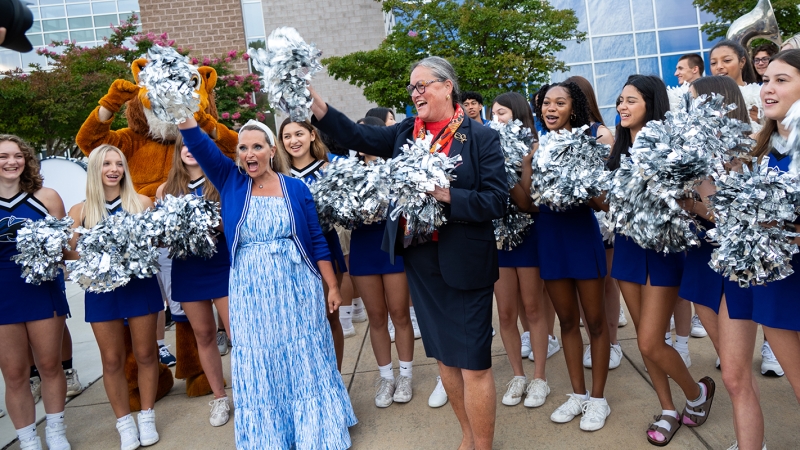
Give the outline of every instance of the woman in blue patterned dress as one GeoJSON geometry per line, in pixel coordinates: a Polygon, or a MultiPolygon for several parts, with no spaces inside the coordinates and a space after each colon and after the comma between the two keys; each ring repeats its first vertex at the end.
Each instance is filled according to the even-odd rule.
{"type": "MultiPolygon", "coordinates": [[[[222,426],[229,421],[229,401],[225,390],[221,356],[216,343],[217,327],[214,315],[214,306],[218,310],[224,328],[229,332],[228,294],[228,284],[230,273],[230,258],[224,233],[220,232],[216,237],[216,253],[208,259],[192,255],[182,259],[178,257],[171,262],[171,297],[173,301],[179,303],[190,323],[196,340],[202,368],[207,377],[215,398],[211,403],[210,422],[212,426],[222,426]]],[[[183,142],[182,138],[178,135],[173,156],[172,165],[166,182],[157,188],[156,198],[163,199],[166,195],[179,196],[193,194],[214,202],[219,202],[219,193],[210,182],[206,181],[205,175],[199,165],[183,142]]]]}
{"type": "Polygon", "coordinates": [[[305,183],[282,174],[288,167],[269,140],[263,125],[249,124],[240,129],[236,164],[224,156],[210,138],[201,132],[192,118],[179,126],[186,144],[208,178],[220,192],[223,224],[232,261],[229,294],[231,337],[233,348],[231,360],[235,408],[235,438],[238,449],[344,449],[350,446],[349,427],[357,423],[345,386],[338,371],[326,314],[337,310],[341,300],[326,241],[320,229],[313,199],[305,183]],[[323,294],[322,279],[329,285],[327,308],[323,294]]]}
{"type": "Polygon", "coordinates": [[[59,450],[70,448],[65,435],[66,428],[63,422],[67,384],[61,365],[61,350],[66,316],[70,313],[67,299],[56,280],[44,282],[38,285],[28,284],[20,275],[20,267],[10,259],[17,254],[16,237],[26,219],[41,220],[48,214],[60,219],[66,215],[62,200],[54,190],[43,187],[38,163],[33,149],[18,137],[11,135],[0,135],[0,283],[4,292],[0,301],[0,341],[4,344],[0,355],[0,367],[5,385],[6,407],[17,434],[22,449],[42,449],[36,430],[36,410],[29,383],[29,352],[32,348],[42,381],[42,396],[47,417],[46,436],[47,445],[50,449],[59,450]]]}
{"type": "MultiPolygon", "coordinates": [[[[103,372],[103,383],[112,408],[117,420],[116,426],[121,438],[121,449],[129,450],[154,444],[160,439],[156,429],[154,407],[159,375],[156,341],[157,316],[164,306],[156,277],[141,279],[133,277],[126,285],[104,293],[85,292],[85,320],[90,323],[100,350],[103,372]],[[134,356],[138,365],[138,376],[142,410],[138,415],[138,430],[130,411],[128,385],[124,371],[126,355],[124,340],[126,319],[129,326],[134,356]]],[[[138,213],[154,206],[150,198],[136,193],[131,180],[126,158],[118,148],[110,145],[102,145],[91,152],[87,169],[86,201],[74,205],[68,214],[74,219],[73,227],[83,226],[89,229],[105,218],[119,212],[138,213]]],[[[71,248],[75,249],[78,236],[76,232],[70,242],[71,248]]],[[[69,255],[69,259],[78,259],[78,252],[72,251],[69,255]]]]}

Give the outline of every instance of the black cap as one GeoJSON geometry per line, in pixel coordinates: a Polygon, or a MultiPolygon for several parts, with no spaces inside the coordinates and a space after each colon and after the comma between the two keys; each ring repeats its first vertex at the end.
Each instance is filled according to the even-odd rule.
{"type": "Polygon", "coordinates": [[[33,48],[30,42],[25,35],[25,32],[30,29],[33,23],[33,15],[29,8],[18,0],[0,0],[0,27],[6,28],[6,35],[4,40],[0,46],[20,52],[30,52],[33,48]]]}

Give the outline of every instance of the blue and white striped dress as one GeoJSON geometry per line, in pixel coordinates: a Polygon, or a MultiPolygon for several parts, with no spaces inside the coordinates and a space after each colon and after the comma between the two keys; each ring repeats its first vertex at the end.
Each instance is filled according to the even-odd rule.
{"type": "Polygon", "coordinates": [[[337,368],[333,343],[326,316],[326,304],[321,281],[304,262],[292,237],[289,211],[285,198],[252,196],[243,226],[230,277],[230,321],[233,347],[232,358],[233,397],[235,401],[235,436],[237,449],[347,449],[351,444],[348,428],[357,422],[347,392],[337,368]]]}

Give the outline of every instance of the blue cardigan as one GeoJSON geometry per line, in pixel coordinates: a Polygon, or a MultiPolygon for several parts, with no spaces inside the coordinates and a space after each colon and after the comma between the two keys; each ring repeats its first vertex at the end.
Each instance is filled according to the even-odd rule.
{"type": "MultiPolygon", "coordinates": [[[[252,183],[252,178],[241,171],[237,165],[220,151],[215,143],[197,127],[181,131],[185,144],[199,164],[207,177],[220,193],[221,205],[221,214],[232,266],[234,264],[240,229],[245,219],[250,202],[252,183]]],[[[285,202],[289,211],[293,239],[307,265],[319,279],[320,275],[317,265],[318,260],[330,261],[330,253],[319,223],[314,201],[308,187],[300,180],[278,174],[285,202]]]]}

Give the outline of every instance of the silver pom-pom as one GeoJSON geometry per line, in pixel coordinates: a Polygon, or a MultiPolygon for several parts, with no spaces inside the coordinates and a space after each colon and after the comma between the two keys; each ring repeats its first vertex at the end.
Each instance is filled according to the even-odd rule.
{"type": "Polygon", "coordinates": [[[77,283],[83,288],[91,292],[108,292],[128,283],[132,277],[147,278],[155,274],[159,270],[157,245],[158,227],[151,217],[152,210],[137,214],[129,214],[124,211],[107,217],[90,229],[79,227],[74,231],[81,234],[76,248],[81,257],[76,261],[67,261],[70,280],[77,283]]]}
{"type": "Polygon", "coordinates": [[[506,209],[506,212],[502,218],[493,220],[494,232],[498,250],[511,250],[521,244],[529,233],[530,226],[535,222],[530,214],[519,211],[517,207],[509,202],[506,209]]]}
{"type": "Polygon", "coordinates": [[[521,121],[516,119],[505,124],[495,120],[489,123],[491,128],[499,132],[501,148],[504,154],[507,179],[510,189],[519,182],[522,169],[522,159],[531,152],[531,146],[533,142],[533,136],[531,130],[523,125],[521,121]]]}
{"type": "Polygon", "coordinates": [[[787,230],[787,225],[793,230],[792,223],[797,216],[799,195],[797,179],[787,173],[768,166],[769,157],[764,157],[760,164],[753,164],[752,169],[744,164],[742,173],[733,171],[728,174],[721,174],[716,181],[716,193],[711,198],[712,210],[716,219],[716,228],[707,231],[707,236],[719,245],[712,253],[709,265],[716,271],[745,287],[749,285],[759,285],[785,278],[794,272],[791,264],[792,256],[798,252],[798,246],[789,241],[799,233],[787,230]]]}
{"type": "Polygon", "coordinates": [[[39,285],[44,281],[54,280],[59,275],[59,266],[63,258],[63,250],[70,250],[69,241],[72,235],[71,226],[74,220],[68,216],[62,219],[58,219],[48,214],[44,219],[34,221],[27,219],[23,227],[17,231],[16,247],[19,254],[12,257],[12,260],[21,266],[21,275],[28,284],[39,285]]]}
{"type": "Polygon", "coordinates": [[[608,145],[598,143],[595,137],[585,134],[588,125],[571,131],[563,130],[548,133],[542,138],[539,148],[533,158],[532,193],[533,202],[538,206],[543,203],[556,210],[562,210],[585,202],[600,195],[608,188],[609,172],[606,168],[605,161],[611,149],[608,145]]]}
{"type": "Polygon", "coordinates": [[[191,65],[188,58],[179,54],[174,48],[155,45],[148,50],[147,57],[147,63],[139,74],[139,85],[148,90],[146,96],[150,102],[152,112],[159,119],[167,123],[179,124],[192,117],[199,110],[200,100],[199,94],[195,91],[200,85],[200,75],[196,66],[191,65]]]}
{"type": "Polygon", "coordinates": [[[401,214],[405,217],[409,234],[404,237],[409,242],[416,236],[430,235],[447,220],[442,213],[443,205],[426,192],[434,190],[435,186],[450,188],[450,182],[456,178],[452,173],[461,160],[461,154],[451,158],[440,152],[430,153],[432,137],[430,133],[425,139],[418,139],[403,146],[401,154],[387,161],[390,174],[390,194],[395,208],[390,215],[393,221],[401,214]]]}
{"type": "Polygon", "coordinates": [[[792,159],[790,164],[789,171],[792,175],[796,176],[800,175],[800,100],[797,100],[792,106],[787,113],[783,121],[781,122],[784,127],[790,131],[786,144],[790,150],[790,155],[792,159]]]}
{"type": "Polygon", "coordinates": [[[599,225],[603,241],[613,245],[615,240],[615,233],[608,226],[609,216],[607,212],[603,211],[595,211],[594,213],[599,225]]]}
{"type": "Polygon", "coordinates": [[[261,49],[249,49],[248,53],[252,60],[254,69],[263,74],[263,92],[267,93],[269,102],[274,107],[289,115],[292,121],[299,122],[309,119],[311,114],[310,109],[313,102],[307,84],[315,74],[323,69],[320,60],[322,53],[316,48],[315,44],[307,44],[296,30],[290,27],[281,27],[274,30],[267,39],[267,50],[261,49]]]}
{"type": "Polygon", "coordinates": [[[379,159],[367,164],[355,158],[340,158],[331,162],[325,169],[322,177],[309,185],[309,189],[314,197],[320,221],[324,229],[331,229],[335,224],[348,229],[352,229],[362,224],[369,224],[385,220],[390,201],[389,192],[389,169],[384,160],[379,159]]]}
{"type": "Polygon", "coordinates": [[[221,220],[219,203],[210,201],[204,198],[190,194],[179,197],[166,195],[164,199],[157,202],[155,211],[151,213],[151,219],[159,230],[161,244],[169,250],[169,257],[184,259],[191,255],[209,259],[217,252],[213,228],[218,226],[221,220]]]}

